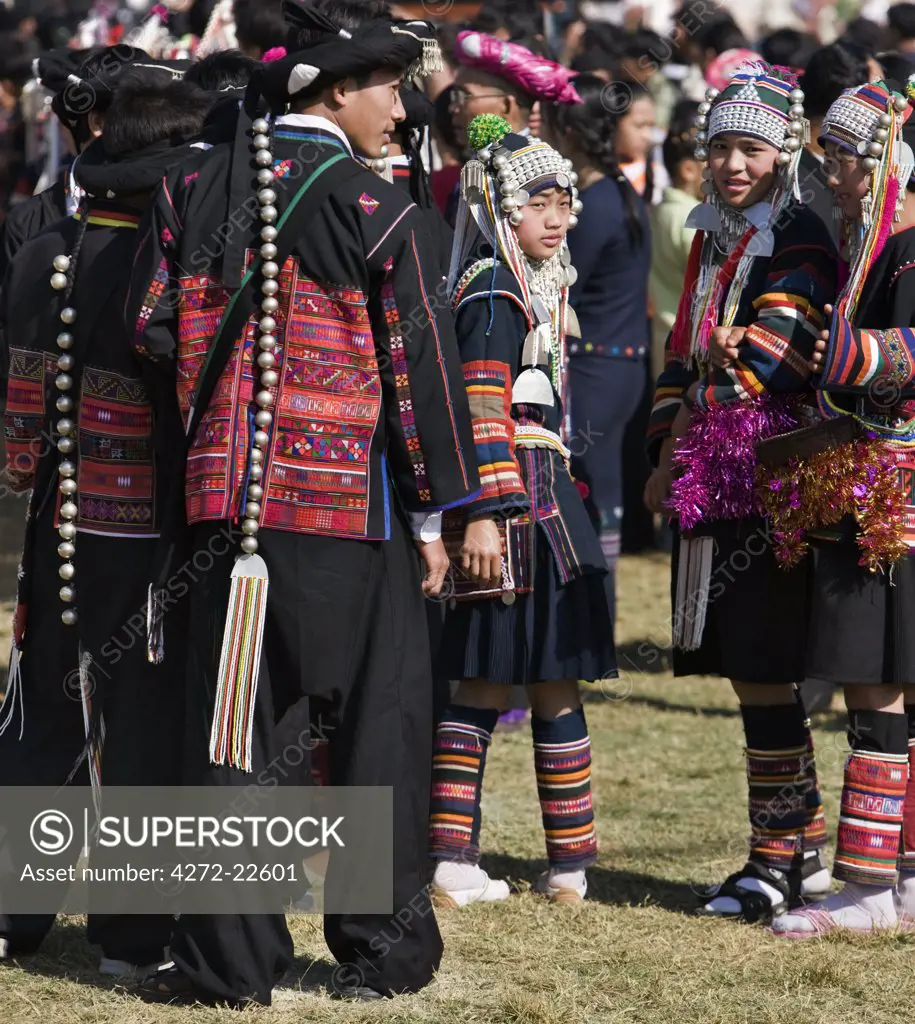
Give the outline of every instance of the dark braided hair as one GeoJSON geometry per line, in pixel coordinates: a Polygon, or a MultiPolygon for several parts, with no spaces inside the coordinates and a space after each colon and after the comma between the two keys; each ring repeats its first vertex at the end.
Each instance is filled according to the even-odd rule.
{"type": "Polygon", "coordinates": [[[667,136],[662,147],[664,165],[672,183],[677,183],[678,169],[684,161],[695,159],[696,140],[695,135],[695,121],[698,114],[698,102],[682,100],[675,106],[670,119],[667,136]]]}
{"type": "MultiPolygon", "coordinates": [[[[608,177],[617,183],[626,213],[627,227],[630,243],[634,247],[642,243],[645,232],[645,212],[642,200],[621,169],[615,147],[616,130],[620,120],[628,110],[630,87],[619,83],[608,83],[595,75],[584,73],[575,78],[574,83],[583,103],[571,105],[551,105],[547,111],[561,147],[564,136],[571,136],[577,145],[608,177]]],[[[653,186],[649,159],[646,180],[648,189],[653,186]]]]}

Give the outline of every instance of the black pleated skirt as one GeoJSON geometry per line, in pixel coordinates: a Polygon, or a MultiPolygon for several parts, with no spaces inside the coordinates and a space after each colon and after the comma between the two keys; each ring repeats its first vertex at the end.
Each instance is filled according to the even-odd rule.
{"type": "MultiPolygon", "coordinates": [[[[770,528],[764,519],[754,516],[738,521],[716,521],[700,529],[715,542],[705,626],[700,647],[694,651],[673,650],[674,676],[717,675],[739,682],[766,684],[801,683],[806,677],[806,651],[809,614],[809,558],[791,570],[781,569],[774,555],[770,528]]],[[[672,604],[676,603],[680,540],[675,538],[672,571],[672,604]]]]}
{"type": "Polygon", "coordinates": [[[894,565],[891,574],[872,573],[858,564],[860,552],[854,540],[816,541],[814,546],[811,626],[808,665],[810,676],[840,684],[907,685],[915,682],[915,557],[909,556],[894,565]]]}
{"type": "Polygon", "coordinates": [[[510,605],[499,597],[455,603],[446,614],[436,673],[453,680],[479,678],[512,686],[569,679],[590,681],[617,677],[610,590],[612,579],[607,573],[589,572],[561,586],[549,543],[539,527],[532,530],[535,553],[534,589],[531,593],[517,595],[510,605]]]}

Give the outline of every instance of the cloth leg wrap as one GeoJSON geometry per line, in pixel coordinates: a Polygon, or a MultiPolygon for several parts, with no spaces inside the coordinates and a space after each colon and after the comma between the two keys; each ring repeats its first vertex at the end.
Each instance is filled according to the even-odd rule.
{"type": "Polygon", "coordinates": [[[884,887],[894,885],[897,879],[897,860],[902,833],[903,813],[908,776],[908,733],[906,716],[871,710],[849,710],[851,754],[846,761],[834,871],[834,878],[847,882],[884,887]]]}
{"type": "Polygon", "coordinates": [[[899,870],[904,875],[915,876],[915,705],[906,705],[908,740],[908,756],[909,774],[903,813],[902,840],[900,846],[899,870]]]}
{"type": "Polygon", "coordinates": [[[808,745],[803,707],[795,703],[772,706],[741,706],[747,743],[746,756],[749,819],[751,831],[749,858],[773,869],[787,871],[797,864],[801,851],[807,817],[807,798],[810,782],[808,766],[808,745]]]}
{"type": "Polygon", "coordinates": [[[555,719],[541,719],[533,715],[531,720],[536,778],[550,867],[565,870],[581,869],[592,864],[597,860],[597,845],[591,787],[591,748],[583,707],[555,719]]]}
{"type": "Polygon", "coordinates": [[[433,859],[459,861],[463,863],[478,863],[480,858],[480,841],[482,785],[487,752],[498,717],[498,711],[450,705],[437,728],[433,756],[430,825],[430,855],[433,859]]]}

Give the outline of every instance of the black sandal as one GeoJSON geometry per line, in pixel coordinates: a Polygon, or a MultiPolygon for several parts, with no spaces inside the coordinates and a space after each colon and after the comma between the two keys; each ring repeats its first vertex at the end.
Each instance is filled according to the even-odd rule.
{"type": "Polygon", "coordinates": [[[242,1009],[253,1002],[252,1000],[234,1001],[197,988],[190,977],[174,965],[159,970],[145,979],[133,990],[134,994],[146,1002],[176,1005],[198,1005],[226,1007],[234,1009],[242,1009]]]}
{"type": "Polygon", "coordinates": [[[766,923],[774,916],[786,912],[799,894],[800,871],[781,872],[754,861],[748,861],[741,870],[730,875],[721,885],[709,888],[701,896],[702,903],[695,913],[700,916],[732,920],[741,920],[751,924],[766,923]],[[782,900],[774,904],[765,894],[743,888],[738,884],[745,879],[756,879],[774,887],[782,894],[782,900]],[[717,912],[708,909],[708,903],[719,897],[730,897],[739,903],[739,912],[717,912]]]}

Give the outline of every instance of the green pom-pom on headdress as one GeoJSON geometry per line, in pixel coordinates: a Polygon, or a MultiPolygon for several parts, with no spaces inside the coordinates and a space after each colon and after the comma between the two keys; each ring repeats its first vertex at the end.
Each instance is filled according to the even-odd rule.
{"type": "Polygon", "coordinates": [[[511,124],[504,118],[498,115],[484,113],[473,118],[467,129],[467,136],[468,142],[473,152],[478,152],[489,145],[497,142],[512,131],[511,124]]]}

